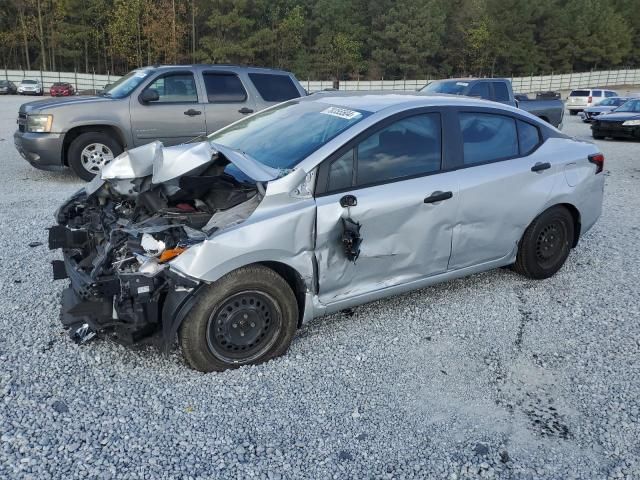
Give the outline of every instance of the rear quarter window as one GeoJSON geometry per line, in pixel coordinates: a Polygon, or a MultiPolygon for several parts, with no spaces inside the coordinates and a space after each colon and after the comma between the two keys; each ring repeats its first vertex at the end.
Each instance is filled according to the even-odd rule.
{"type": "Polygon", "coordinates": [[[290,76],[286,75],[257,73],[249,73],[249,77],[263,99],[269,102],[280,102],[300,97],[301,96],[290,76]]]}
{"type": "Polygon", "coordinates": [[[603,96],[603,91],[601,90],[593,90],[592,92],[592,96],[594,96],[598,97],[603,96]]]}
{"type": "Polygon", "coordinates": [[[518,139],[520,148],[520,156],[526,156],[528,155],[539,146],[541,140],[540,133],[537,127],[521,120],[517,120],[518,139]]]}

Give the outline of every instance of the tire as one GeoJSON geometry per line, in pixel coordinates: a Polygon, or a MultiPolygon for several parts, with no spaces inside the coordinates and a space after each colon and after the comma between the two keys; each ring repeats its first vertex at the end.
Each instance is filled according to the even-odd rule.
{"type": "Polygon", "coordinates": [[[605,139],[605,136],[601,135],[598,135],[594,133],[593,135],[592,133],[592,137],[597,140],[601,140],[605,139]]]}
{"type": "Polygon", "coordinates": [[[298,308],[295,295],[285,280],[273,270],[263,266],[256,265],[243,267],[228,274],[199,292],[194,305],[181,324],[178,335],[184,357],[191,367],[202,372],[221,371],[249,364],[259,364],[284,354],[287,350],[296,331],[298,320],[298,308]]]}
{"type": "Polygon", "coordinates": [[[574,110],[569,110],[569,112],[570,116],[574,116],[578,114],[578,111],[574,110]]]}
{"type": "Polygon", "coordinates": [[[523,236],[518,249],[514,270],[523,276],[533,279],[545,279],[554,275],[565,263],[575,239],[574,220],[570,212],[562,206],[552,207],[541,214],[529,225],[523,236]]]}
{"type": "Polygon", "coordinates": [[[122,146],[112,137],[105,133],[99,132],[87,132],[81,134],[73,140],[68,150],[67,161],[69,166],[77,176],[86,181],[92,180],[102,167],[111,161],[123,151],[122,146]]]}

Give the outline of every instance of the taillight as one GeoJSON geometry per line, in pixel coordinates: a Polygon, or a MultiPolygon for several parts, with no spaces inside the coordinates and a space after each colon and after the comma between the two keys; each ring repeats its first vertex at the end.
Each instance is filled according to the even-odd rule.
{"type": "Polygon", "coordinates": [[[588,161],[596,165],[596,174],[600,173],[603,171],[605,156],[601,153],[597,153],[599,154],[592,154],[588,156],[588,161]]]}
{"type": "Polygon", "coordinates": [[[588,98],[588,103],[592,103],[593,98],[594,97],[590,96],[588,98]]]}

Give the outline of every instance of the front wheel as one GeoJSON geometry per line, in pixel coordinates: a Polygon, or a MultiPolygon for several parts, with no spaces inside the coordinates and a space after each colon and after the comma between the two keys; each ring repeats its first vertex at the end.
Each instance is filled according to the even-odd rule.
{"type": "Polygon", "coordinates": [[[119,143],[106,133],[100,132],[87,132],[81,134],[73,140],[69,148],[67,160],[69,166],[77,176],[86,181],[90,181],[100,172],[102,168],[120,154],[123,150],[119,143]]]}
{"type": "Polygon", "coordinates": [[[543,279],[551,277],[564,265],[574,241],[574,221],[570,212],[562,206],[557,206],[549,209],[538,216],[529,226],[523,236],[518,249],[514,270],[522,275],[532,279],[543,279]]]}
{"type": "Polygon", "coordinates": [[[593,133],[592,136],[593,138],[597,140],[601,140],[605,139],[605,136],[603,135],[601,135],[593,133]]]}
{"type": "Polygon", "coordinates": [[[297,327],[298,309],[295,295],[285,280],[273,270],[263,266],[256,265],[241,268],[226,275],[200,292],[194,305],[183,321],[179,331],[179,339],[185,359],[192,368],[205,372],[220,371],[245,365],[262,363],[286,353],[297,327]]]}

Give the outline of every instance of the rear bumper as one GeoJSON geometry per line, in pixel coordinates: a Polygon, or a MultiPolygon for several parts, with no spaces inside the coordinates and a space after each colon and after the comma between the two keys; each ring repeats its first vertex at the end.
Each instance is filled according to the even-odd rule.
{"type": "Polygon", "coordinates": [[[62,150],[64,138],[64,134],[50,133],[37,133],[23,132],[19,130],[14,133],[14,145],[22,157],[34,167],[45,170],[58,170],[64,167],[62,160],[62,150]]]}

